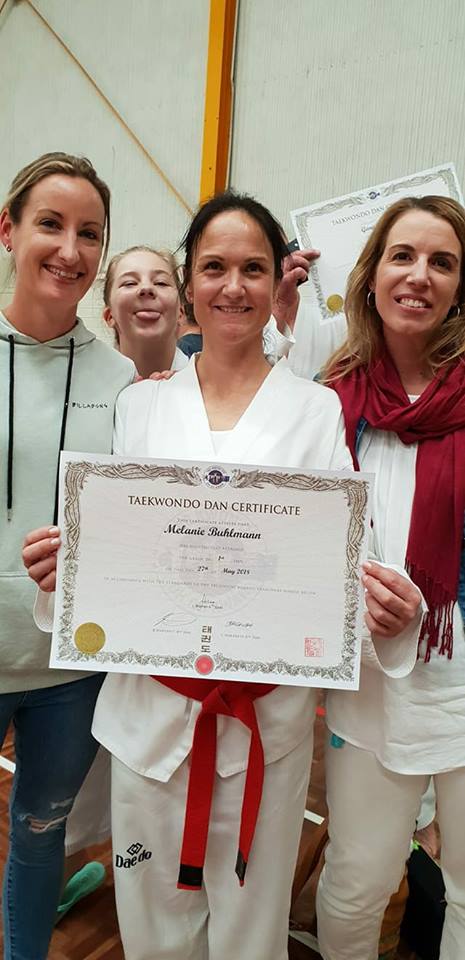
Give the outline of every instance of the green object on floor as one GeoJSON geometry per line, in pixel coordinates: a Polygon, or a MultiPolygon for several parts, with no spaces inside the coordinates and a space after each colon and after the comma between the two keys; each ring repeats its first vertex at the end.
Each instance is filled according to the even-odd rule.
{"type": "Polygon", "coordinates": [[[55,922],[56,925],[75,904],[85,897],[93,892],[104,882],[106,874],[105,867],[98,861],[88,863],[71,877],[67,883],[63,891],[62,897],[57,910],[57,916],[55,922]]]}
{"type": "Polygon", "coordinates": [[[330,746],[335,748],[338,749],[342,748],[345,744],[345,740],[342,738],[333,733],[331,735],[330,742],[330,746]]]}

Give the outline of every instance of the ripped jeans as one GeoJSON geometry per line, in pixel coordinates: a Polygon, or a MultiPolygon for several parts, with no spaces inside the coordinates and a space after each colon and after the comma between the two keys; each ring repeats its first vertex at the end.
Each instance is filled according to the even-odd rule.
{"type": "Polygon", "coordinates": [[[68,683],[32,691],[0,694],[0,748],[4,740],[9,723],[13,720],[15,731],[16,770],[13,781],[10,802],[10,843],[8,859],[5,867],[3,897],[4,960],[46,960],[62,884],[66,819],[76,795],[94,758],[98,745],[90,733],[95,703],[105,675],[99,674],[68,683]]]}

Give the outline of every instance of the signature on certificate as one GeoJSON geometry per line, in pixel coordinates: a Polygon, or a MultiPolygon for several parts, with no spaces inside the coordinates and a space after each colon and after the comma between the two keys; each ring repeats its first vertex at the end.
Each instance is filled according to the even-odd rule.
{"type": "Polygon", "coordinates": [[[158,620],[154,622],[153,626],[154,628],[162,623],[165,623],[180,626],[185,626],[194,623],[196,618],[188,616],[188,615],[171,612],[162,617],[158,620]]]}

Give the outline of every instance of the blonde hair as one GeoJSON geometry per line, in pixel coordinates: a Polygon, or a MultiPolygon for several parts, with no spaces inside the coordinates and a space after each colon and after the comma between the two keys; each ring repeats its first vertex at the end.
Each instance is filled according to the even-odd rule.
{"type": "Polygon", "coordinates": [[[104,226],[103,261],[107,255],[110,237],[110,191],[108,186],[97,174],[91,162],[84,157],[79,157],[62,152],[50,152],[44,154],[20,170],[13,180],[3,206],[8,212],[13,223],[18,224],[20,220],[31,189],[43,179],[56,174],[86,179],[93,186],[100,196],[103,204],[105,216],[104,226]]]}
{"type": "Polygon", "coordinates": [[[458,308],[451,317],[447,316],[439,327],[434,330],[426,348],[423,360],[432,373],[436,373],[439,368],[465,353],[465,210],[460,204],[451,198],[437,196],[409,197],[399,200],[387,209],[376,224],[348,279],[344,307],[347,320],[347,338],[340,348],[329,358],[322,372],[322,379],[327,382],[338,378],[360,366],[367,366],[381,354],[383,344],[382,321],[375,308],[367,303],[371,283],[374,279],[377,267],[384,252],[389,231],[400,217],[411,210],[422,210],[448,222],[454,230],[461,247],[460,282],[458,292],[458,308]]]}
{"type": "Polygon", "coordinates": [[[179,295],[181,284],[179,274],[179,269],[175,257],[170,251],[164,250],[159,250],[146,245],[135,245],[113,256],[109,262],[107,267],[103,284],[103,299],[106,306],[110,306],[110,300],[111,292],[114,280],[114,276],[117,266],[126,255],[138,252],[147,252],[157,256],[164,260],[167,265],[172,276],[179,295]]]}

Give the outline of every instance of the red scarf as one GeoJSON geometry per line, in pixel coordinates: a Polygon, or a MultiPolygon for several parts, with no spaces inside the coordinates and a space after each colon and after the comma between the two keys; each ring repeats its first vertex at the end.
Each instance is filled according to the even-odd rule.
{"type": "Polygon", "coordinates": [[[229,681],[217,682],[212,679],[151,677],[182,695],[202,702],[202,709],[197,719],[194,733],[179,876],[177,886],[181,889],[201,889],[216,768],[216,715],[221,714],[239,719],[251,732],[247,771],[242,808],[238,851],[235,871],[242,887],[244,879],[260,806],[264,776],[264,753],[253,701],[275,690],[275,685],[229,681]]]}
{"type": "Polygon", "coordinates": [[[439,653],[452,657],[453,641],[453,609],[457,598],[464,524],[465,498],[465,364],[461,359],[449,367],[442,377],[436,376],[415,402],[411,404],[392,360],[386,353],[367,369],[360,366],[330,384],[339,395],[345,416],[347,442],[352,454],[355,468],[359,469],[355,448],[357,427],[362,416],[375,429],[393,431],[404,444],[418,443],[415,489],[406,555],[406,569],[426,600],[428,612],[423,621],[420,640],[427,638],[426,663],[431,657],[431,648],[439,646],[439,653]]]}

